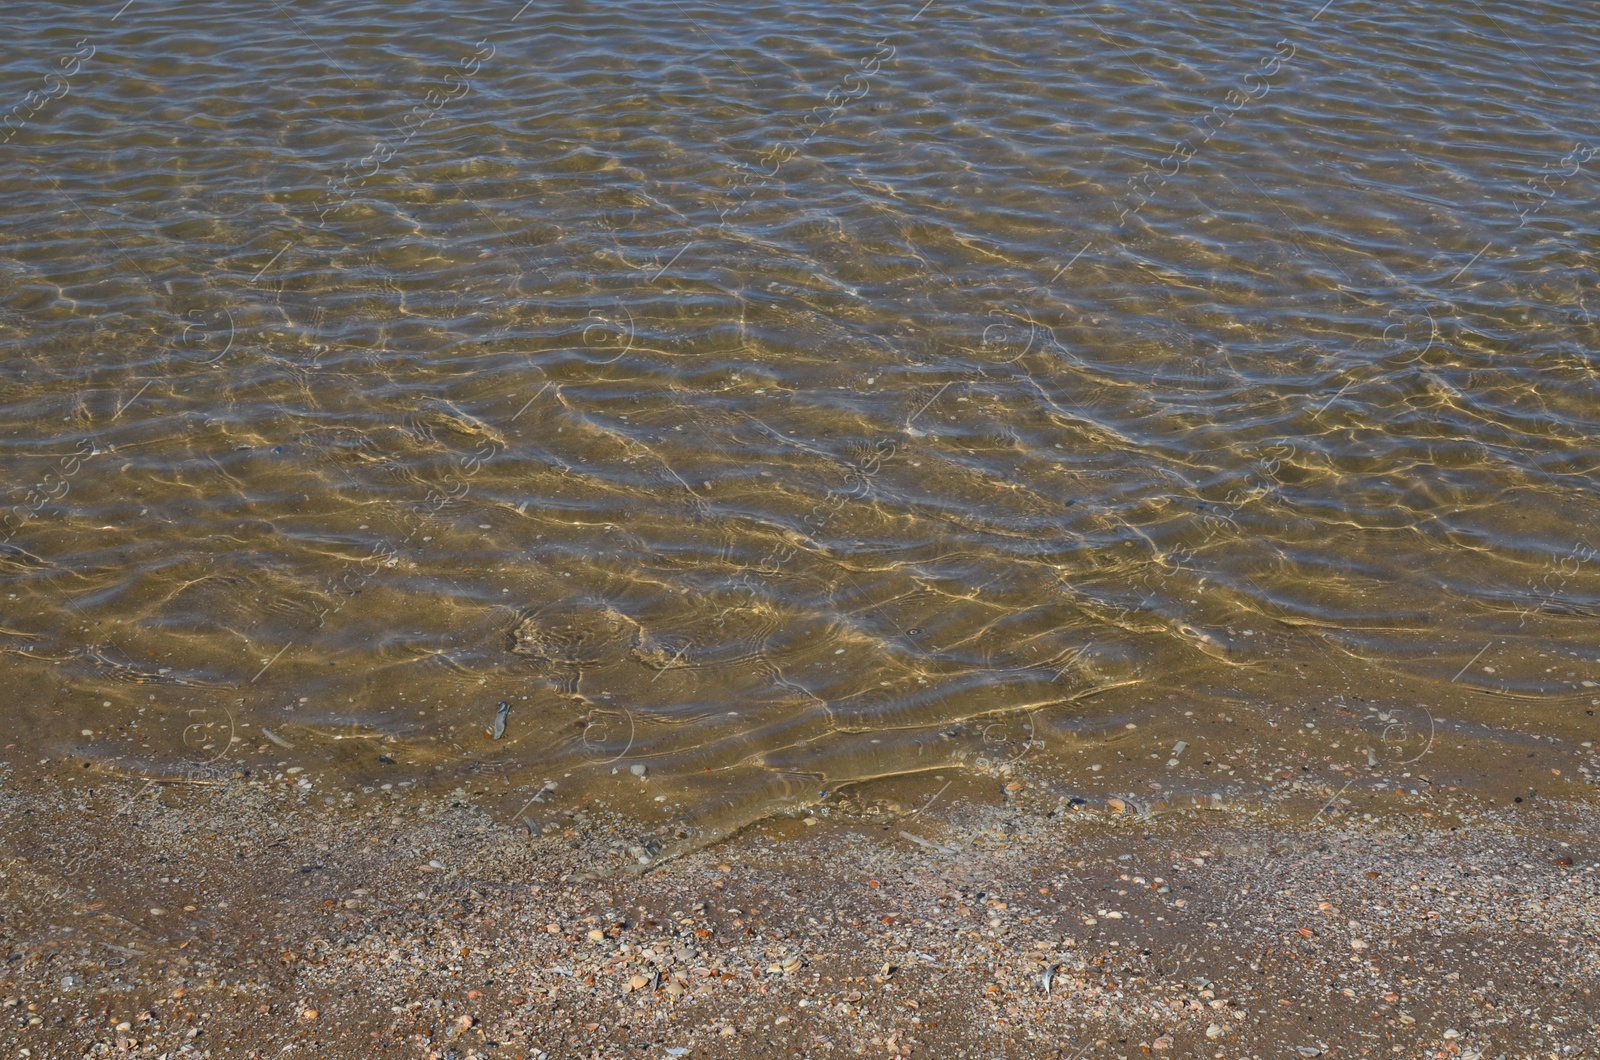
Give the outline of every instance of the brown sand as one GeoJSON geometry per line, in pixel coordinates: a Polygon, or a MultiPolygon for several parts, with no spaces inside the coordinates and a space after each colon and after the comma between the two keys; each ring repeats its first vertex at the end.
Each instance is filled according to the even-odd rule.
{"type": "Polygon", "coordinates": [[[1600,1036],[1600,849],[1591,787],[1580,782],[1561,796],[1498,802],[1421,788],[1380,791],[1298,782],[1249,810],[1176,810],[1151,816],[1106,799],[1074,800],[1043,763],[1010,776],[959,776],[934,804],[890,787],[859,789],[808,817],[774,821],[640,875],[618,873],[614,823],[580,808],[554,811],[542,835],[498,822],[480,794],[376,796],[327,807],[292,776],[229,777],[213,785],[145,783],[61,767],[6,775],[0,1041],[8,1056],[323,1057],[869,1056],[1006,1057],[1258,1056],[1555,1057],[1594,1055],[1600,1036]]]}

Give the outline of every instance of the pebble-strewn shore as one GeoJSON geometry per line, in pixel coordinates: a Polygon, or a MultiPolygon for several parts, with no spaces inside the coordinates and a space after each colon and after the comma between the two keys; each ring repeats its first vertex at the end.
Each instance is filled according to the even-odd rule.
{"type": "Polygon", "coordinates": [[[947,804],[942,815],[838,815],[815,824],[783,820],[640,875],[592,874],[617,839],[599,816],[536,836],[501,825],[466,793],[333,811],[264,785],[146,786],[44,777],[8,783],[0,1039],[13,1056],[319,1057],[870,1056],[986,1057],[1281,1056],[1531,1057],[1588,1055],[1600,1037],[1600,878],[1595,807],[1583,801],[1494,808],[1421,804],[1392,793],[1366,800],[1362,817],[1287,802],[1252,815],[1188,812],[1150,818],[1104,805],[1064,805],[1044,784],[1017,779],[987,804],[947,804]]]}

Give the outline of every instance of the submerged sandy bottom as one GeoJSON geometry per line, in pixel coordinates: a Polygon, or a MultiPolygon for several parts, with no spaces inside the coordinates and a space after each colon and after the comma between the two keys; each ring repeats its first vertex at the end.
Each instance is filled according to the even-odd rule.
{"type": "Polygon", "coordinates": [[[523,1057],[868,1055],[1001,1057],[1176,1056],[1582,1056],[1600,1033],[1600,887],[1596,808],[1586,785],[1517,802],[1428,789],[1325,793],[1287,788],[1251,809],[1179,810],[1153,816],[1064,795],[1048,769],[956,778],[937,801],[908,805],[889,789],[855,791],[824,815],[772,821],[639,875],[615,872],[616,822],[578,808],[542,832],[503,825],[470,790],[330,808],[307,799],[291,778],[235,778],[212,785],[143,783],[51,768],[6,777],[0,1037],[10,1055],[523,1057]]]}

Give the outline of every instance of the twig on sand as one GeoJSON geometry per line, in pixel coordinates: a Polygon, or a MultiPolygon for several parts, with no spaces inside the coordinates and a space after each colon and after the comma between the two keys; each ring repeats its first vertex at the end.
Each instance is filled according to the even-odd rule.
{"type": "Polygon", "coordinates": [[[899,833],[901,837],[909,840],[934,853],[946,853],[945,849],[937,844],[902,829],[899,833]]]}
{"type": "Polygon", "coordinates": [[[285,749],[294,749],[295,745],[264,726],[258,726],[259,729],[263,736],[273,743],[285,749]]]}

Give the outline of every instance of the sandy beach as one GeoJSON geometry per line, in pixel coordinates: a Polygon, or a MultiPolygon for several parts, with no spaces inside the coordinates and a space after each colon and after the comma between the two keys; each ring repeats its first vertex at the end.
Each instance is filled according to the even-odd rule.
{"type": "Polygon", "coordinates": [[[261,774],[208,783],[159,783],[60,769],[7,778],[2,1039],[14,1056],[543,1058],[621,1056],[1133,1057],[1161,1051],[1176,1056],[1561,1057],[1591,1055],[1600,1029],[1600,884],[1592,787],[1577,785],[1570,796],[1501,802],[1438,791],[1282,788],[1250,808],[1139,810],[1124,800],[1075,797],[1043,767],[1000,776],[958,776],[927,806],[867,785],[802,816],[776,820],[643,872],[626,870],[626,823],[577,808],[556,813],[566,827],[511,827],[481,806],[482,792],[382,797],[329,808],[293,776],[261,774]]]}
{"type": "Polygon", "coordinates": [[[0,1060],[780,1058],[1557,1060],[1600,1055],[1600,399],[1600,18],[1578,3],[883,3],[652,0],[41,4],[7,4],[0,89],[0,1060]]]}

